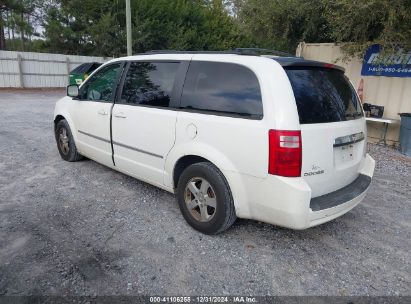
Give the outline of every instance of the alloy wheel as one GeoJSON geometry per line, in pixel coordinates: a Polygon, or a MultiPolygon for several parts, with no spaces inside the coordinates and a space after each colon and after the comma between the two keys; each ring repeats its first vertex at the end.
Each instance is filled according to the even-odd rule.
{"type": "Polygon", "coordinates": [[[185,202],[188,209],[190,213],[194,219],[200,222],[209,222],[214,216],[216,212],[217,204],[216,196],[214,190],[210,184],[206,179],[199,177],[195,177],[190,179],[185,188],[184,195],[185,202]]]}
{"type": "Polygon", "coordinates": [[[64,155],[67,155],[69,152],[69,138],[67,134],[67,129],[63,127],[62,127],[59,132],[59,145],[60,149],[64,155]]]}

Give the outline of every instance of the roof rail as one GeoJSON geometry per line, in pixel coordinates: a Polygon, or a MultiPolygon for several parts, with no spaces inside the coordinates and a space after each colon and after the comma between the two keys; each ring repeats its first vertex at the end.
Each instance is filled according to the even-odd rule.
{"type": "Polygon", "coordinates": [[[295,57],[295,56],[289,53],[283,51],[275,50],[260,48],[237,48],[233,50],[243,55],[271,55],[289,57],[295,57]]]}
{"type": "Polygon", "coordinates": [[[286,52],[275,50],[266,49],[258,48],[236,48],[231,50],[209,51],[193,51],[171,50],[151,50],[144,53],[138,54],[137,55],[161,54],[227,54],[248,55],[258,56],[263,55],[270,55],[288,57],[295,57],[295,56],[286,52]]]}
{"type": "Polygon", "coordinates": [[[151,50],[144,53],[139,54],[141,55],[142,54],[146,55],[153,54],[238,54],[238,52],[230,50],[226,51],[191,51],[173,50],[151,50]]]}

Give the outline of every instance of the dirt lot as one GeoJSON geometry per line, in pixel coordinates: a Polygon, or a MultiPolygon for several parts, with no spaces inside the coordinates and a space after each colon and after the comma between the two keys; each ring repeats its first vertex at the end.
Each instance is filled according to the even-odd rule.
{"type": "Polygon", "coordinates": [[[218,236],[205,236],[191,229],[182,218],[173,195],[87,160],[75,163],[61,161],[54,141],[52,125],[54,103],[64,91],[36,92],[0,91],[0,295],[132,295],[137,294],[166,295],[224,295],[229,294],[268,295],[411,295],[411,274],[410,259],[411,243],[411,161],[394,150],[370,145],[370,152],[378,163],[370,191],[362,204],[344,216],[330,223],[304,231],[294,231],[247,220],[239,220],[232,229],[218,236]]]}

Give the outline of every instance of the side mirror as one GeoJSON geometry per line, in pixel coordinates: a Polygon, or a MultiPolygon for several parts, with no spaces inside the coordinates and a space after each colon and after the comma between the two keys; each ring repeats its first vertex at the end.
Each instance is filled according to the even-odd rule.
{"type": "Polygon", "coordinates": [[[72,97],[78,97],[79,93],[79,87],[76,85],[68,85],[67,88],[67,96],[72,97]]]}

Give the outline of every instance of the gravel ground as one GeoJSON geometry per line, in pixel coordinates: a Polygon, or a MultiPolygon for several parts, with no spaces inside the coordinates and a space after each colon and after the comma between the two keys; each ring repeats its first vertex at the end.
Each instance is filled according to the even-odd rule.
{"type": "Polygon", "coordinates": [[[33,91],[24,93],[16,91],[0,91],[0,295],[133,295],[137,294],[166,295],[220,295],[237,294],[260,295],[410,295],[411,193],[411,161],[392,149],[369,145],[370,153],[378,162],[371,188],[362,204],[344,216],[324,225],[303,231],[294,231],[248,220],[240,220],[226,233],[216,236],[205,236],[191,229],[182,218],[173,195],[88,160],[72,163],[65,162],[60,158],[54,141],[52,125],[54,103],[64,92],[33,91]]]}

